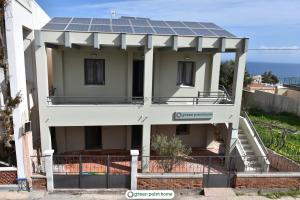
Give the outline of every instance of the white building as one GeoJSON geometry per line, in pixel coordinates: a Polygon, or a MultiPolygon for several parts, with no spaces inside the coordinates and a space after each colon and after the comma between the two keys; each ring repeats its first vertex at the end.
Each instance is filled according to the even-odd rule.
{"type": "Polygon", "coordinates": [[[50,19],[47,15],[34,0],[10,0],[5,9],[6,41],[9,71],[9,75],[11,96],[14,98],[19,91],[22,96],[22,103],[13,111],[14,134],[18,171],[18,178],[26,178],[24,155],[28,160],[29,158],[28,154],[33,152],[22,152],[29,150],[24,143],[24,139],[22,136],[24,132],[24,124],[29,121],[33,121],[32,126],[33,135],[35,139],[34,143],[38,146],[39,144],[39,127],[37,94],[36,77],[35,67],[34,30],[39,29],[47,23],[50,19]]]}

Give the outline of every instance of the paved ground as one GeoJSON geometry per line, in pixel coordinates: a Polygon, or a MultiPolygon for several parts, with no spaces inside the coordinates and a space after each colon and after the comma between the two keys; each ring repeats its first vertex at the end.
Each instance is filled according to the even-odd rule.
{"type": "MultiPolygon", "coordinates": [[[[124,195],[126,193],[123,191],[107,191],[100,194],[96,192],[92,193],[80,193],[76,192],[70,193],[62,192],[49,194],[45,192],[30,192],[32,193],[24,192],[0,192],[0,200],[17,200],[21,199],[38,200],[91,200],[121,200],[126,199],[124,195]]],[[[181,199],[188,200],[245,200],[270,200],[264,197],[258,196],[254,194],[250,194],[246,195],[233,197],[233,196],[228,197],[222,196],[224,197],[205,197],[196,193],[197,192],[191,193],[192,192],[187,193],[183,192],[182,194],[176,194],[174,199],[177,200],[181,199]]],[[[295,200],[294,198],[290,197],[285,197],[281,200],[295,200]]]]}

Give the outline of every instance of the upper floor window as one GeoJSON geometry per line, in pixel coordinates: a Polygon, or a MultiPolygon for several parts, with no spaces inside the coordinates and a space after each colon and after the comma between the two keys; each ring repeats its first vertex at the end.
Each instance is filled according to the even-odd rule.
{"type": "Polygon", "coordinates": [[[103,59],[85,59],[84,62],[85,83],[87,85],[104,85],[105,83],[105,60],[103,59]]]}
{"type": "Polygon", "coordinates": [[[194,75],[195,71],[194,68],[195,64],[196,63],[192,62],[179,61],[178,64],[177,82],[177,85],[190,86],[194,86],[194,75]]]}

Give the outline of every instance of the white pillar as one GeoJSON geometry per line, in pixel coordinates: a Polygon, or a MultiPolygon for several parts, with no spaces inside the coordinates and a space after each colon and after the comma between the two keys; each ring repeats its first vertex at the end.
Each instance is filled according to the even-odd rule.
{"type": "Polygon", "coordinates": [[[139,151],[137,150],[131,150],[130,152],[132,157],[131,162],[131,190],[136,190],[137,188],[137,180],[138,164],[138,159],[139,151]]]}
{"type": "Polygon", "coordinates": [[[52,150],[48,150],[44,151],[43,155],[45,159],[45,166],[47,182],[47,190],[51,192],[52,191],[54,190],[53,173],[53,154],[54,150],[50,149],[52,150]]]}
{"type": "Polygon", "coordinates": [[[221,53],[214,53],[212,57],[212,63],[211,67],[212,65],[211,76],[211,84],[210,91],[213,92],[217,92],[219,87],[219,79],[220,73],[221,57],[221,53]]]}
{"type": "Polygon", "coordinates": [[[151,141],[150,143],[151,137],[151,125],[149,124],[144,124],[143,127],[142,145],[142,157],[143,155],[142,162],[142,171],[144,172],[148,172],[149,170],[150,152],[150,147],[151,141]]]}
{"type": "Polygon", "coordinates": [[[149,48],[145,47],[144,66],[144,91],[145,105],[150,105],[152,101],[151,102],[152,96],[152,91],[153,73],[153,54],[154,50],[153,48],[147,49],[149,48]]]}

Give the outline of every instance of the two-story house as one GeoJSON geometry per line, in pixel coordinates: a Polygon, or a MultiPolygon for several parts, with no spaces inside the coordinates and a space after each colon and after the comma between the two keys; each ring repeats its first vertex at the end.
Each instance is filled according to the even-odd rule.
{"type": "Polygon", "coordinates": [[[248,39],[237,37],[213,23],[153,20],[146,18],[123,17],[116,19],[94,18],[72,18],[62,17],[53,19],[40,30],[35,32],[36,52],[36,61],[42,150],[55,149],[55,154],[97,152],[101,154],[119,152],[125,152],[131,149],[140,149],[143,156],[150,156],[151,136],[158,134],[164,134],[170,136],[177,136],[196,153],[202,149],[212,149],[216,146],[214,141],[221,141],[225,147],[224,151],[217,149],[217,155],[229,155],[234,148],[238,139],[239,122],[244,73],[247,53],[248,39]],[[219,88],[219,82],[221,59],[221,54],[227,52],[235,52],[235,65],[232,95],[231,98],[226,91],[219,88]]]}

